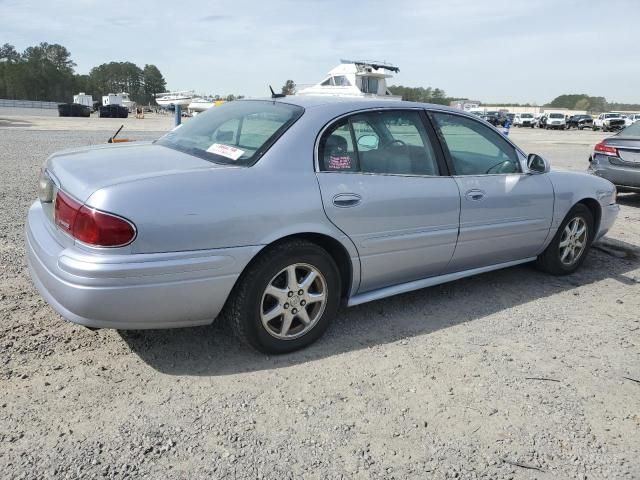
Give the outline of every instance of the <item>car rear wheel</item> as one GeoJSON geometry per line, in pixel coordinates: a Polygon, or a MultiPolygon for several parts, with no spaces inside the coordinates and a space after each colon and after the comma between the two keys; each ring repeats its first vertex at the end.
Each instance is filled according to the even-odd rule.
{"type": "Polygon", "coordinates": [[[588,253],[594,234],[594,220],[590,210],[584,204],[576,204],[566,217],[551,242],[542,254],[538,256],[536,264],[543,271],[556,275],[566,275],[575,272],[580,266],[588,253]]]}
{"type": "Polygon", "coordinates": [[[241,340],[262,352],[280,354],[294,351],[312,343],[322,335],[337,312],[340,300],[341,282],[339,271],[331,256],[322,248],[308,241],[294,240],[271,248],[263,253],[243,274],[225,307],[226,313],[236,334],[241,340]]]}

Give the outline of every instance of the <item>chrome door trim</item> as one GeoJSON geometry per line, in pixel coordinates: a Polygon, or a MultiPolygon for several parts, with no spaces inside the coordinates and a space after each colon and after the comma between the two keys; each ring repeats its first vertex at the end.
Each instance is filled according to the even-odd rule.
{"type": "Polygon", "coordinates": [[[376,300],[428,287],[453,281],[467,277],[484,273],[534,261],[537,257],[532,257],[523,259],[457,272],[442,275],[382,288],[359,294],[351,297],[348,301],[347,305],[349,307],[376,300]]]}

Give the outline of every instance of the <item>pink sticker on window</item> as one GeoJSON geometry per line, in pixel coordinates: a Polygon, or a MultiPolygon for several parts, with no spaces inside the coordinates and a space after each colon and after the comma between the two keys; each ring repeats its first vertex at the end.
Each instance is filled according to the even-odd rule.
{"type": "Polygon", "coordinates": [[[351,169],[352,167],[351,161],[352,161],[350,156],[333,156],[333,155],[329,157],[329,162],[328,169],[332,170],[336,170],[351,169]]]}

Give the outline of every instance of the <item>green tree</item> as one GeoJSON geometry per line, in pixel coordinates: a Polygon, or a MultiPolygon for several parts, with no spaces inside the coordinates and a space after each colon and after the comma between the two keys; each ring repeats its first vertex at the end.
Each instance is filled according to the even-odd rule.
{"type": "Polygon", "coordinates": [[[439,88],[425,87],[417,87],[393,86],[388,87],[392,94],[401,96],[403,100],[410,101],[448,105],[452,98],[446,96],[445,91],[439,88]]]}
{"type": "Polygon", "coordinates": [[[20,61],[21,57],[19,53],[16,50],[14,46],[6,43],[0,47],[0,62],[4,62],[12,64],[20,61]]]}
{"type": "Polygon", "coordinates": [[[146,64],[142,72],[144,87],[144,103],[149,103],[153,101],[155,104],[155,98],[156,94],[164,92],[166,89],[166,81],[158,68],[152,64],[146,64]]]}
{"type": "Polygon", "coordinates": [[[143,72],[136,64],[129,62],[111,62],[109,63],[100,65],[91,69],[89,74],[90,80],[95,85],[98,95],[105,95],[109,93],[116,93],[125,92],[129,94],[131,99],[139,103],[144,103],[143,76],[143,72]]]}
{"type": "Polygon", "coordinates": [[[588,98],[582,98],[576,102],[574,107],[573,108],[573,109],[578,110],[583,110],[587,111],[590,110],[590,102],[588,98]]]}
{"type": "Polygon", "coordinates": [[[296,85],[294,81],[289,79],[285,83],[282,87],[281,92],[282,94],[289,95],[294,95],[296,91],[296,85]]]}

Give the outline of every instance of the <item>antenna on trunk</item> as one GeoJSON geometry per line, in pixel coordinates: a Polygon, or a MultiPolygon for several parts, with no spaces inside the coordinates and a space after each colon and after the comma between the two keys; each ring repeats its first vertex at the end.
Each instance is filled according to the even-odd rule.
{"type": "Polygon", "coordinates": [[[286,94],[281,93],[279,94],[274,92],[273,88],[269,84],[269,88],[271,92],[271,98],[273,98],[273,99],[286,97],[286,94]]]}

